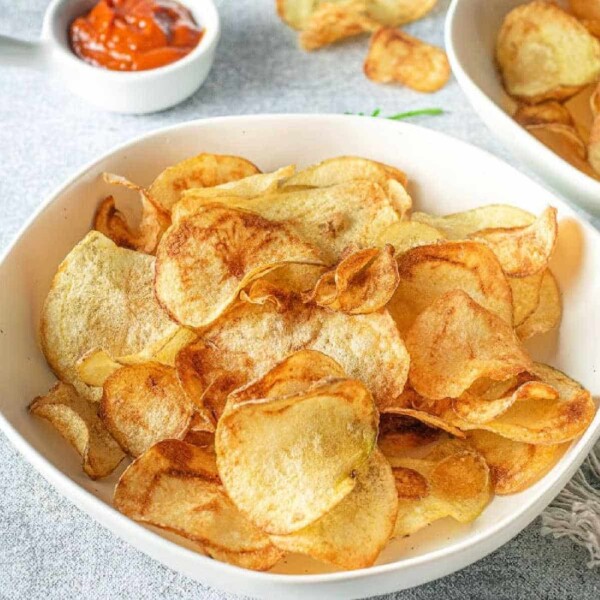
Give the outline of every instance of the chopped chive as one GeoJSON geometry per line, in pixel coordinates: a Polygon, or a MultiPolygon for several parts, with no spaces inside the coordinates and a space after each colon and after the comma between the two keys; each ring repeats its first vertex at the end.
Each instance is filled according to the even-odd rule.
{"type": "Polygon", "coordinates": [[[372,117],[377,117],[381,113],[381,109],[380,108],[376,108],[371,114],[372,117]]]}
{"type": "Polygon", "coordinates": [[[413,117],[420,116],[435,116],[440,115],[444,113],[443,109],[437,108],[433,108],[429,109],[424,109],[409,111],[401,113],[396,114],[388,117],[387,118],[391,120],[400,120],[413,117]]]}

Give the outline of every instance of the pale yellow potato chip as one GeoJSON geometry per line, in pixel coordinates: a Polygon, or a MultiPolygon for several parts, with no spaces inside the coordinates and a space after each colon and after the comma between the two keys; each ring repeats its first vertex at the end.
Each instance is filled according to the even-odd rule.
{"type": "Polygon", "coordinates": [[[379,233],[377,241],[380,246],[387,243],[392,244],[398,256],[414,247],[430,244],[445,239],[444,233],[426,224],[410,220],[412,221],[401,221],[394,223],[379,233]]]}
{"type": "Polygon", "coordinates": [[[277,12],[282,21],[291,27],[298,30],[304,29],[316,7],[318,4],[318,0],[276,0],[276,6],[277,12]]]}
{"type": "Polygon", "coordinates": [[[107,476],[115,469],[125,456],[122,450],[106,429],[97,415],[95,406],[77,394],[73,386],[59,382],[44,396],[35,398],[29,406],[29,412],[50,422],[53,426],[75,449],[82,459],[82,468],[90,478],[95,479],[107,476]]]}
{"type": "Polygon", "coordinates": [[[439,90],[448,82],[451,72],[449,63],[444,50],[421,41],[399,30],[391,28],[381,28],[372,36],[368,54],[363,67],[365,74],[370,80],[381,83],[400,83],[417,91],[430,93],[439,90]]]}
{"type": "Polygon", "coordinates": [[[148,194],[166,210],[170,210],[175,203],[179,200],[182,192],[191,188],[212,187],[260,173],[258,167],[242,157],[204,153],[187,159],[167,168],[159,174],[148,189],[148,194]]]}
{"type": "Polygon", "coordinates": [[[509,94],[529,103],[537,103],[548,99],[563,100],[575,94],[584,86],[597,80],[600,75],[600,44],[577,19],[552,3],[536,0],[515,8],[505,18],[497,38],[496,57],[506,89],[509,94]]]}
{"type": "Polygon", "coordinates": [[[595,19],[600,20],[600,0],[568,0],[568,4],[571,11],[580,19],[595,19]]]}
{"type": "Polygon", "coordinates": [[[437,4],[437,0],[366,0],[368,12],[371,17],[383,25],[395,27],[420,19],[427,15],[437,4]]]}
{"type": "Polygon", "coordinates": [[[600,175],[600,114],[595,119],[591,130],[588,148],[588,159],[589,163],[597,174],[600,175]]]}
{"type": "Polygon", "coordinates": [[[48,363],[60,379],[73,385],[82,396],[99,401],[101,389],[90,387],[80,380],[77,370],[78,359],[91,350],[102,349],[112,357],[139,355],[151,359],[180,329],[168,316],[155,299],[153,284],[155,259],[151,256],[119,247],[99,232],[92,231],[77,245],[62,262],[54,278],[42,311],[41,324],[41,344],[48,363]]]}
{"type": "Polygon", "coordinates": [[[429,399],[457,398],[477,380],[483,377],[498,381],[504,380],[530,369],[533,364],[526,354],[512,328],[506,321],[482,307],[463,291],[458,290],[446,293],[435,301],[417,317],[405,338],[406,345],[411,359],[409,378],[412,386],[416,392],[429,399]]]}
{"type": "Polygon", "coordinates": [[[194,411],[194,407],[180,386],[175,369],[158,363],[147,363],[122,367],[108,377],[104,383],[103,394],[98,414],[107,429],[124,451],[133,456],[139,456],[156,443],[164,439],[182,439],[189,429],[194,411]]]}
{"type": "Polygon", "coordinates": [[[493,252],[483,244],[475,241],[450,241],[420,246],[408,250],[398,257],[399,284],[388,306],[390,312],[402,334],[406,334],[420,313],[433,303],[439,297],[452,290],[462,290],[483,307],[497,315],[509,324],[512,324],[513,313],[512,298],[510,287],[499,263],[493,252]]]}
{"type": "Polygon", "coordinates": [[[574,126],[574,121],[572,116],[568,109],[562,104],[556,101],[551,100],[538,104],[531,105],[525,104],[519,106],[513,118],[521,125],[528,128],[543,125],[551,125],[560,124],[566,126],[574,126]]]}
{"type": "Polygon", "coordinates": [[[520,325],[535,311],[539,304],[540,300],[540,291],[544,275],[546,271],[541,271],[536,274],[520,278],[508,277],[507,279],[511,289],[513,304],[513,321],[515,328],[520,325]]]}
{"type": "Polygon", "coordinates": [[[341,502],[355,488],[357,470],[367,461],[376,443],[378,417],[371,393],[357,380],[333,378],[308,387],[296,394],[255,399],[231,397],[218,423],[215,438],[219,474],[230,497],[239,509],[259,528],[272,534],[284,535],[300,530],[323,516],[341,502]]]}
{"type": "Polygon", "coordinates": [[[525,340],[537,334],[541,334],[556,328],[559,326],[562,315],[562,302],[559,288],[555,278],[548,268],[543,273],[541,284],[539,290],[539,301],[534,311],[516,327],[516,333],[521,340],[525,340]]]}
{"type": "Polygon", "coordinates": [[[241,290],[253,280],[285,263],[323,264],[319,251],[314,247],[304,242],[287,223],[269,221],[255,213],[218,204],[205,205],[198,213],[174,223],[164,235],[157,252],[155,283],[156,296],[161,304],[175,320],[188,327],[199,328],[208,326],[233,304],[241,290]]]}

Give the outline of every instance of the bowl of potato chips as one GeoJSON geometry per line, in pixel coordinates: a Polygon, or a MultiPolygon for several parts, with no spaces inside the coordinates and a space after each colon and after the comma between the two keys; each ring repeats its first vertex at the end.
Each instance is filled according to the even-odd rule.
{"type": "Polygon", "coordinates": [[[501,0],[493,2],[482,0],[454,0],[449,10],[446,25],[446,46],[454,74],[473,107],[496,136],[534,171],[567,198],[596,214],[600,213],[600,4],[597,0],[567,0],[556,2],[541,0],[501,0]]]}
{"type": "Polygon", "coordinates": [[[498,548],[534,519],[572,476],[600,434],[595,398],[599,392],[600,289],[595,280],[600,264],[600,235],[560,200],[506,164],[480,150],[436,132],[401,123],[350,116],[276,115],[209,119],[158,131],[121,146],[89,165],[47,199],[2,259],[0,426],[18,449],[57,489],[113,532],[164,564],[206,584],[255,597],[310,598],[353,598],[411,587],[455,571],[498,548]]]}

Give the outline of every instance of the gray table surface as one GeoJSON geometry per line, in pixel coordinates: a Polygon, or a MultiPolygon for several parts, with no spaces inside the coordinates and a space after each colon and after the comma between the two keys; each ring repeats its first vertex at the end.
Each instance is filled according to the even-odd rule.
{"type": "MultiPolygon", "coordinates": [[[[97,111],[64,90],[60,83],[41,74],[18,69],[0,69],[0,249],[4,249],[30,214],[50,190],[92,158],[137,135],[165,125],[209,116],[274,112],[322,112],[333,113],[369,111],[379,106],[384,113],[434,106],[445,108],[446,115],[416,120],[420,124],[467,140],[528,171],[494,140],[467,103],[455,80],[435,96],[420,95],[405,89],[374,85],[363,77],[361,67],[367,45],[364,39],[312,54],[298,52],[294,33],[282,25],[275,15],[274,0],[217,0],[222,19],[223,33],[216,61],[205,85],[190,100],[168,111],[148,116],[123,116],[97,111]]],[[[0,599],[126,598],[225,599],[227,595],[199,584],[160,565],[115,537],[62,497],[31,468],[0,433],[0,599]]],[[[541,537],[538,519],[513,540],[485,559],[455,574],[423,586],[387,597],[398,599],[481,598],[599,598],[600,574],[586,568],[587,553],[568,541],[541,537]]],[[[0,0],[0,33],[35,39],[39,32],[47,0],[0,0]]],[[[438,9],[427,20],[408,26],[408,31],[438,45],[443,45],[443,23],[448,0],[440,0],[438,9]]]]}

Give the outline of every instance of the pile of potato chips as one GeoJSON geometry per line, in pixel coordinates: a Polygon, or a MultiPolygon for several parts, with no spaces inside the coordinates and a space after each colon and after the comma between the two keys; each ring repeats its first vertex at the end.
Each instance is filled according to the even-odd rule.
{"type": "Polygon", "coordinates": [[[80,454],[84,471],[93,479],[108,476],[126,456],[133,460],[121,474],[114,493],[114,506],[134,520],[180,534],[213,558],[251,569],[269,570],[287,553],[302,553],[345,570],[371,566],[391,538],[408,535],[445,516],[467,524],[480,514],[495,494],[513,494],[535,483],[553,466],[567,445],[587,428],[596,410],[589,393],[565,374],[531,359],[521,341],[557,327],[562,314],[558,285],[548,266],[557,238],[556,210],[550,207],[537,216],[511,206],[493,205],[442,217],[413,211],[405,174],[396,168],[358,157],[337,157],[297,172],[293,165],[266,174],[242,157],[202,154],[165,169],[147,189],[113,175],[104,175],[109,183],[138,190],[142,217],[134,228],[110,196],[99,205],[92,230],[62,261],[43,307],[41,330],[43,352],[60,382],[30,405],[30,412],[51,422],[80,454]]]}
{"type": "Polygon", "coordinates": [[[437,0],[277,0],[276,6],[279,16],[287,25],[299,31],[299,43],[301,48],[307,51],[313,51],[348,38],[368,33],[372,34],[369,50],[364,65],[364,73],[370,80],[381,83],[398,83],[421,92],[434,92],[443,87],[450,77],[450,68],[445,51],[409,35],[396,28],[425,17],[437,5],[437,0]]]}
{"type": "Polygon", "coordinates": [[[526,130],[568,162],[593,178],[600,179],[600,0],[568,0],[568,12],[553,2],[535,0],[517,7],[506,16],[497,39],[496,56],[506,92],[516,101],[512,115],[526,130]]]}

